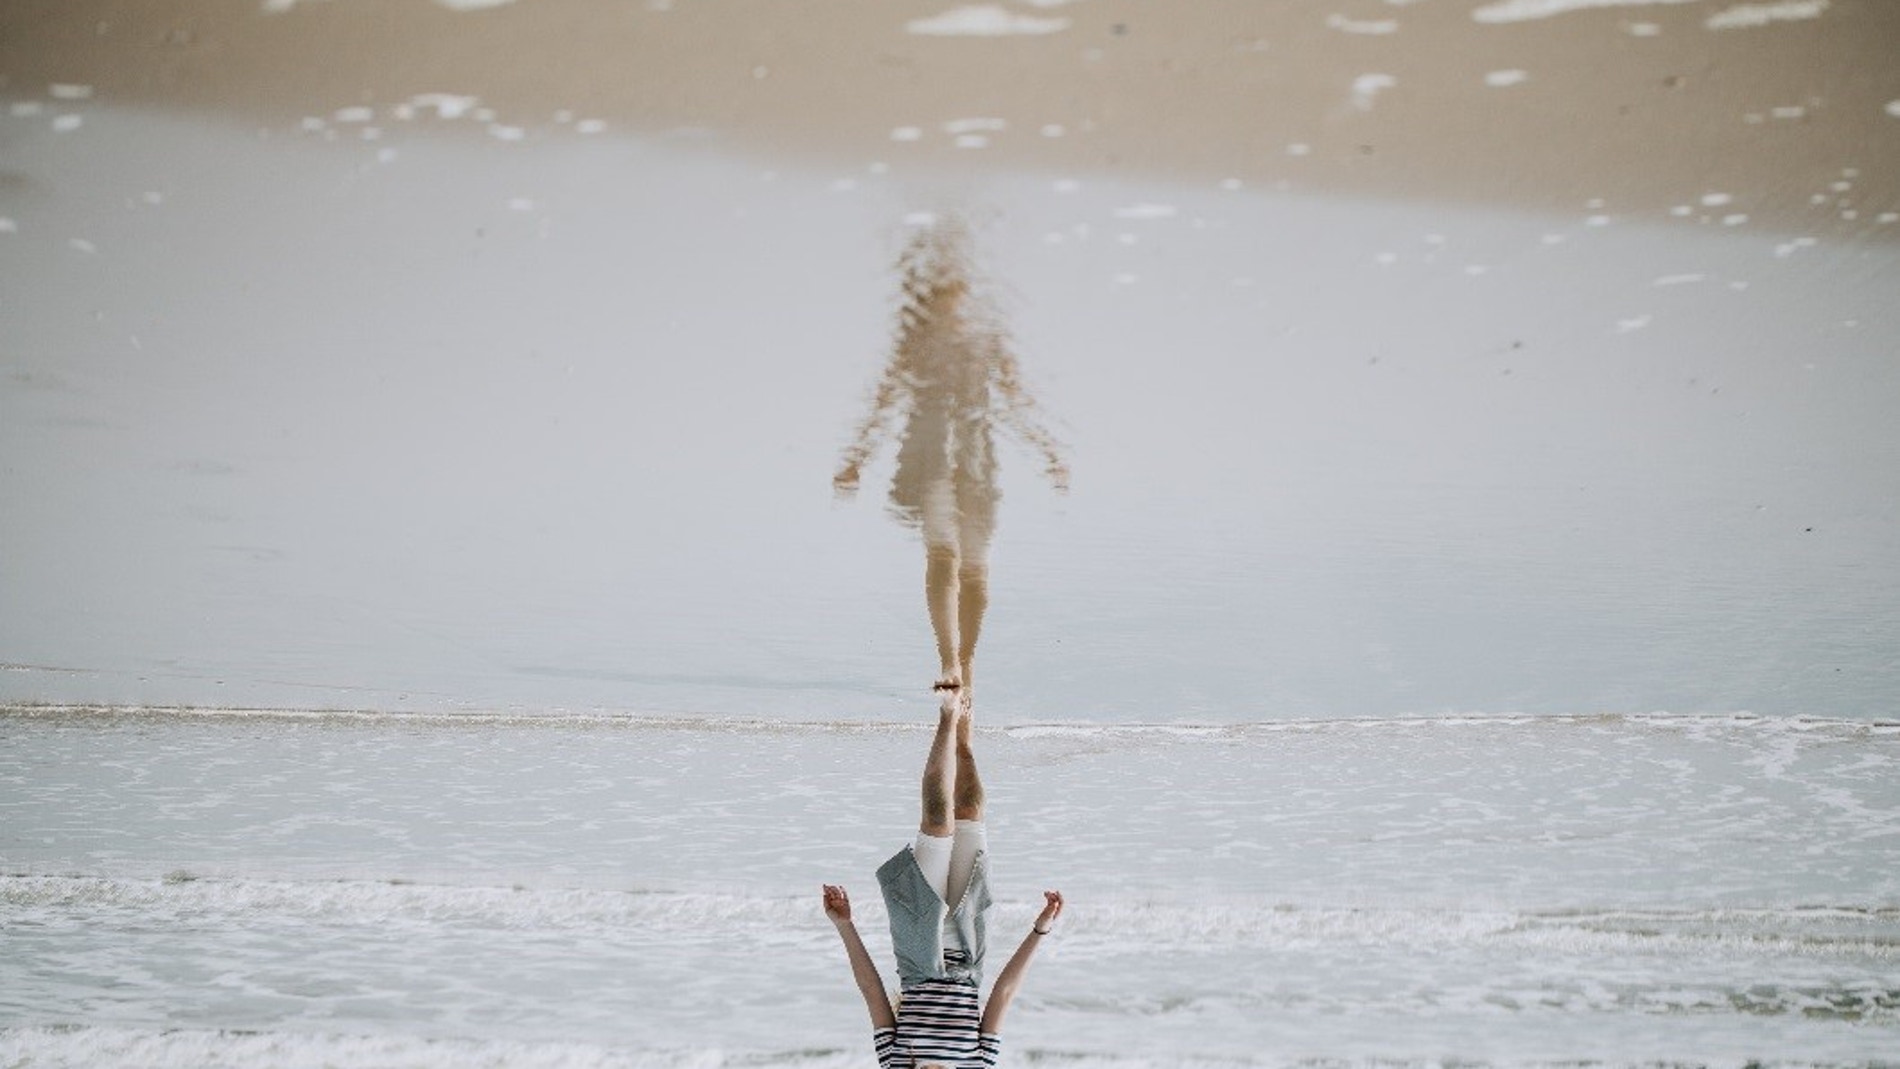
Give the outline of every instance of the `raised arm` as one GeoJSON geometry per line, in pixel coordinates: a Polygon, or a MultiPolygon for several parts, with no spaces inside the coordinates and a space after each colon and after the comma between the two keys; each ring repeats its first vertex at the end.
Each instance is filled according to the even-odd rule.
{"type": "Polygon", "coordinates": [[[837,930],[845,947],[855,981],[865,1001],[874,1030],[896,1027],[896,1019],[881,977],[852,921],[850,905],[846,892],[842,886],[824,885],[823,896],[825,913],[837,930]]]}
{"type": "Polygon", "coordinates": [[[1032,928],[997,977],[982,1017],[981,1031],[986,1034],[1000,1034],[1001,1025],[1010,1003],[1017,992],[1031,960],[1042,939],[1063,909],[1063,898],[1059,891],[1046,891],[1044,908],[1035,920],[1032,928]]]}

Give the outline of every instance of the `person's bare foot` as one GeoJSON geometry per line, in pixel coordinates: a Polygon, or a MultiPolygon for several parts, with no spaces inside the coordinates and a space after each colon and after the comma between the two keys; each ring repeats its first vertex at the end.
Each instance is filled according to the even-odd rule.
{"type": "Polygon", "coordinates": [[[946,689],[940,691],[940,718],[952,720],[966,716],[967,705],[960,690],[956,689],[946,689]]]}

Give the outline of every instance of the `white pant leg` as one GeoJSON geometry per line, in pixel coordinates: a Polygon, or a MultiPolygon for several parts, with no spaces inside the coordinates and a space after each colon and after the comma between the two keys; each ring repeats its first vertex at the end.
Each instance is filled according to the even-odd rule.
{"type": "Polygon", "coordinates": [[[956,820],[951,850],[948,857],[946,882],[949,893],[943,898],[953,909],[960,902],[970,883],[977,855],[987,849],[986,826],[982,821],[956,820]]]}
{"type": "Polygon", "coordinates": [[[952,837],[938,837],[919,832],[913,846],[913,853],[919,868],[930,886],[947,904],[950,900],[947,894],[956,839],[952,837]]]}

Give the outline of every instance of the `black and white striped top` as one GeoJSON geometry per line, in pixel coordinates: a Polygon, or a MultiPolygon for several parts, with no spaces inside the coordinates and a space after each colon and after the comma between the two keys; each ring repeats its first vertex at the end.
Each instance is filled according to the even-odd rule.
{"type": "Polygon", "coordinates": [[[952,979],[931,979],[903,987],[895,1028],[874,1029],[873,1040],[880,1069],[911,1069],[914,1065],[941,1064],[952,1069],[989,1069],[996,1065],[1000,1050],[999,1036],[980,1033],[981,1018],[978,989],[974,983],[952,979]]]}

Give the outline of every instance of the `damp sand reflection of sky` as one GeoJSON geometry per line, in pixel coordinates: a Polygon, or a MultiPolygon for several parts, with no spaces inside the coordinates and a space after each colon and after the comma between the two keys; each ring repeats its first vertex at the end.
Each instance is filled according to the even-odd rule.
{"type": "MultiPolygon", "coordinates": [[[[1885,33],[1895,9],[1832,4],[1804,18],[1711,29],[1717,5],[1495,5],[1524,16],[1501,23],[1435,4],[1329,21],[1233,4],[1169,37],[1101,2],[1062,6],[1060,31],[990,40],[907,32],[904,19],[849,23],[901,62],[831,73],[891,90],[815,105],[817,69],[710,48],[713,64],[633,63],[718,25],[711,5],[642,10],[608,29],[525,2],[482,13],[390,4],[375,37],[319,66],[294,60],[355,27],[362,8],[332,2],[179,28],[176,3],[125,11],[106,29],[65,10],[0,39],[9,74],[0,264],[8,353],[0,397],[0,664],[8,700],[465,708],[588,708],[856,719],[912,712],[933,635],[916,605],[917,548],[872,508],[837,505],[824,491],[890,336],[890,264],[916,233],[901,220],[945,201],[971,206],[986,277],[1077,476],[1070,494],[1049,494],[1035,442],[994,474],[1011,505],[990,550],[983,688],[999,717],[1126,720],[1663,709],[1884,716],[1900,683],[1885,637],[1900,628],[1895,339],[1896,124],[1892,64],[1774,62],[1824,39],[1849,58],[1885,33]],[[633,88],[588,96],[589,65],[470,67],[484,47],[542,45],[591,26],[633,88]],[[447,49],[427,72],[383,58],[420,34],[447,49]],[[281,59],[282,79],[260,89],[227,54],[281,59]],[[679,95],[640,94],[640,79],[675,74],[679,95]],[[1194,60],[1206,81],[1154,76],[1194,60]],[[990,63],[1010,79],[948,77],[990,63]]],[[[868,487],[899,481],[880,456],[860,472],[868,487]]]]}

